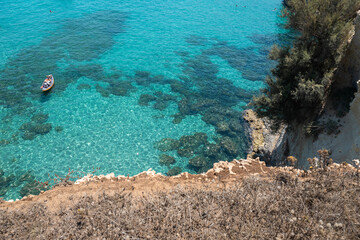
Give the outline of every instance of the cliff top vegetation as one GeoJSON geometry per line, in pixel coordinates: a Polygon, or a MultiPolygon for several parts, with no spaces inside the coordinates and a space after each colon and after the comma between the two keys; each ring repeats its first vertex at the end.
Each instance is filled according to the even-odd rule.
{"type": "Polygon", "coordinates": [[[269,57],[278,62],[277,66],[272,70],[272,75],[267,77],[266,82],[267,85],[261,96],[254,98],[254,107],[257,113],[261,117],[268,117],[274,121],[275,127],[280,125],[280,123],[309,123],[315,120],[319,116],[323,109],[328,98],[334,79],[334,75],[348,47],[351,36],[351,31],[354,27],[354,20],[356,16],[356,12],[360,9],[360,0],[288,0],[286,6],[283,11],[283,16],[286,20],[286,28],[292,29],[296,33],[292,46],[274,46],[270,53],[269,57]]]}
{"type": "MultiPolygon", "coordinates": [[[[118,187],[116,193],[104,192],[96,197],[85,194],[76,201],[72,195],[69,204],[57,203],[54,198],[32,204],[28,207],[19,209],[10,206],[0,209],[0,239],[7,239],[170,239],[335,239],[359,239],[360,235],[360,178],[359,171],[346,164],[334,167],[319,157],[323,164],[315,164],[311,171],[293,171],[270,171],[266,176],[250,175],[243,180],[232,182],[218,182],[213,184],[225,185],[220,189],[201,187],[175,187],[167,191],[137,194],[127,192],[118,187]],[[50,205],[60,204],[58,211],[50,210],[50,205]]],[[[62,192],[54,189],[53,194],[62,192]]],[[[101,191],[99,184],[96,191],[101,191]]],[[[102,183],[108,185],[111,181],[102,183]]]]}

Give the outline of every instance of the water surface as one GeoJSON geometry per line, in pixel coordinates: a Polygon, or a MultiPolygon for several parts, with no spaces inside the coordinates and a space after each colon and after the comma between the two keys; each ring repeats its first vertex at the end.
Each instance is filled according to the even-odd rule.
{"type": "Polygon", "coordinates": [[[99,168],[96,174],[106,174],[112,172],[116,174],[133,175],[150,168],[163,173],[173,174],[183,170],[193,173],[206,171],[216,161],[245,157],[248,145],[240,115],[251,99],[263,85],[264,79],[273,64],[266,57],[271,45],[277,42],[279,32],[277,11],[281,6],[281,0],[233,1],[218,0],[150,1],[95,1],[69,0],[44,2],[35,0],[30,1],[14,0],[0,3],[0,196],[6,199],[15,198],[34,192],[37,186],[33,180],[45,181],[56,174],[64,176],[70,168],[81,175],[99,168]],[[39,87],[46,74],[54,74],[55,85],[51,92],[42,93],[39,87]]]}

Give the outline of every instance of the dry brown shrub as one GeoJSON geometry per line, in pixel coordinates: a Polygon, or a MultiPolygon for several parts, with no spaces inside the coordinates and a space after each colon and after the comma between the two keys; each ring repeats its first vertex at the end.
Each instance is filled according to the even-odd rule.
{"type": "Polygon", "coordinates": [[[251,177],[244,180],[241,185],[220,191],[215,191],[206,188],[200,189],[187,189],[177,188],[170,192],[147,194],[143,196],[134,196],[120,192],[112,196],[104,194],[97,199],[85,197],[78,203],[57,213],[51,213],[42,205],[35,205],[26,212],[0,211],[0,239],[7,239],[360,239],[360,192],[359,179],[355,171],[343,171],[330,169],[326,171],[318,170],[309,171],[305,180],[299,180],[296,176],[285,173],[275,174],[271,181],[258,177],[251,177]]]}

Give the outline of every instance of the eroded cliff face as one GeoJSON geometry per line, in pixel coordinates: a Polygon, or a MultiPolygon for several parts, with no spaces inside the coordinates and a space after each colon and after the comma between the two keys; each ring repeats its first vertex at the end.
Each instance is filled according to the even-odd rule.
{"type": "Polygon", "coordinates": [[[332,153],[331,156],[336,162],[346,162],[350,163],[354,159],[360,159],[360,11],[358,11],[358,16],[355,20],[355,27],[351,34],[349,47],[334,77],[334,89],[333,94],[331,94],[320,119],[324,123],[330,120],[339,126],[333,133],[329,134],[324,131],[316,137],[308,136],[303,125],[291,126],[286,129],[286,132],[279,137],[279,133],[272,135],[265,126],[263,121],[252,117],[251,122],[256,124],[252,125],[253,141],[252,156],[260,156],[264,153],[270,153],[270,157],[267,161],[276,165],[286,163],[286,156],[295,156],[298,160],[298,167],[305,168],[309,167],[307,159],[317,156],[317,151],[321,149],[328,149],[332,153]],[[349,91],[343,91],[350,89],[350,94],[355,94],[353,99],[350,104],[350,109],[344,117],[338,118],[334,104],[344,109],[349,105],[349,99],[352,99],[347,96],[343,96],[345,93],[349,95],[349,91]],[[259,147],[260,141],[272,141],[271,144],[263,144],[259,147]]]}
{"type": "Polygon", "coordinates": [[[272,132],[270,128],[271,122],[269,119],[262,118],[258,118],[253,110],[249,109],[249,110],[244,111],[243,117],[245,120],[247,127],[246,126],[250,138],[251,144],[250,148],[248,152],[248,158],[258,158],[262,161],[266,162],[269,165],[276,165],[276,162],[272,162],[272,155],[275,149],[277,149],[281,143],[286,131],[286,126],[281,126],[277,132],[272,132]]]}
{"type": "MultiPolygon", "coordinates": [[[[294,129],[287,132],[279,148],[274,151],[273,158],[279,158],[283,160],[287,155],[296,157],[299,161],[299,167],[308,167],[307,158],[311,158],[317,155],[317,150],[322,149],[326,149],[330,150],[332,159],[337,162],[346,162],[351,163],[353,159],[360,159],[360,81],[358,81],[358,90],[355,94],[355,98],[350,105],[350,111],[342,118],[340,120],[341,125],[334,134],[321,133],[316,140],[312,137],[307,137],[303,129],[294,129]]],[[[329,117],[330,114],[325,116],[329,117]]]]}

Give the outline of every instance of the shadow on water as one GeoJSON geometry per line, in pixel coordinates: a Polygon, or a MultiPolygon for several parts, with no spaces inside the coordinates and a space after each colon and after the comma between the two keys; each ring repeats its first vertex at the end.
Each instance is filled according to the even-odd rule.
{"type": "Polygon", "coordinates": [[[41,96],[39,100],[41,103],[45,103],[51,99],[51,94],[53,90],[54,86],[55,88],[55,83],[52,89],[51,87],[50,91],[49,89],[48,91],[42,92],[41,96]]]}

